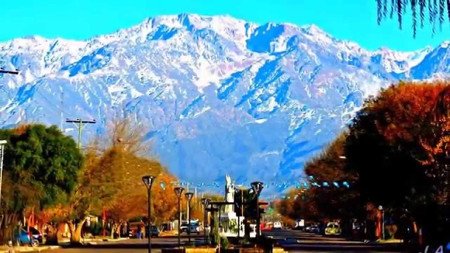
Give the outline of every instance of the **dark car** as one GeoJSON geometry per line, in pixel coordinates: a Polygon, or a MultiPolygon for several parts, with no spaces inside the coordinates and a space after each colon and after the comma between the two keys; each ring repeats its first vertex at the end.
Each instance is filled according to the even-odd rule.
{"type": "Polygon", "coordinates": [[[305,229],[306,232],[314,233],[318,234],[320,233],[320,229],[318,225],[316,224],[312,224],[308,226],[305,229]]]}
{"type": "Polygon", "coordinates": [[[190,229],[190,233],[193,234],[191,233],[199,234],[200,232],[200,226],[199,228],[198,224],[191,224],[190,229]]]}
{"type": "Polygon", "coordinates": [[[31,233],[33,238],[39,241],[39,243],[42,243],[43,236],[41,232],[40,232],[36,229],[32,227],[29,228],[30,232],[31,233]]]}
{"type": "MultiPolygon", "coordinates": [[[[190,230],[190,234],[199,234],[200,232],[200,227],[198,223],[196,222],[191,222],[189,232],[190,230]]],[[[188,233],[188,231],[189,223],[183,221],[180,227],[181,233],[188,233]]]]}
{"type": "Polygon", "coordinates": [[[150,234],[151,238],[152,237],[158,237],[160,233],[160,231],[157,226],[151,226],[150,231],[150,233],[149,232],[148,234],[148,226],[146,230],[148,235],[149,234],[150,234]]]}
{"type": "Polygon", "coordinates": [[[20,229],[19,234],[18,233],[16,240],[20,243],[18,244],[25,245],[38,246],[41,242],[42,244],[42,234],[36,229],[32,227],[30,227],[29,230],[31,232],[28,232],[24,229],[20,229]]]}

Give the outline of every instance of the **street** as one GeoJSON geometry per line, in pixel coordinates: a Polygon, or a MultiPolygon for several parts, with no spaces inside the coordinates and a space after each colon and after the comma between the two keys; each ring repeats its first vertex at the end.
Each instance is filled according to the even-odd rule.
{"type": "MultiPolygon", "coordinates": [[[[368,244],[358,241],[348,241],[342,238],[336,237],[325,237],[320,235],[312,234],[294,230],[289,230],[277,229],[279,230],[264,231],[265,235],[275,240],[278,247],[282,247],[289,252],[319,252],[323,253],[328,252],[363,252],[367,253],[374,252],[402,252],[397,245],[375,244],[368,244]]],[[[147,252],[147,240],[130,239],[128,240],[113,242],[97,242],[82,248],[66,248],[47,251],[42,252],[65,253],[82,253],[93,252],[104,253],[109,252],[113,253],[118,252],[131,252],[142,253],[147,252]]],[[[169,248],[177,246],[177,237],[163,237],[161,238],[152,238],[152,252],[160,252],[162,248],[169,248]]],[[[197,236],[191,240],[197,244],[202,244],[203,240],[203,236],[197,236]]],[[[183,238],[182,243],[187,242],[187,238],[183,238]]]]}
{"type": "Polygon", "coordinates": [[[358,241],[349,241],[340,237],[328,237],[312,233],[308,233],[296,230],[292,230],[276,229],[277,230],[266,231],[263,233],[267,236],[275,240],[277,245],[281,246],[286,250],[290,252],[348,252],[402,252],[397,244],[369,244],[358,241]]]}

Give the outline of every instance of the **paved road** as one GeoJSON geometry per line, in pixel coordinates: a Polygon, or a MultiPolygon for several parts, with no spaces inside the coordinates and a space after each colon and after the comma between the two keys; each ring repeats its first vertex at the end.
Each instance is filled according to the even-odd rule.
{"type": "Polygon", "coordinates": [[[347,252],[403,252],[399,249],[399,245],[391,245],[367,244],[360,241],[349,241],[343,238],[337,237],[327,237],[315,234],[302,232],[295,230],[275,230],[264,232],[265,235],[274,239],[276,243],[290,252],[347,252]]]}
{"type": "MultiPolygon", "coordinates": [[[[264,234],[271,237],[276,240],[277,244],[283,247],[290,252],[312,252],[319,253],[342,252],[351,253],[356,252],[360,253],[385,252],[403,252],[395,248],[387,247],[384,245],[367,244],[357,241],[348,241],[342,238],[334,237],[328,237],[291,230],[272,230],[274,231],[264,232],[264,234]]],[[[147,252],[146,246],[147,240],[130,239],[130,240],[115,242],[98,242],[89,248],[63,249],[48,251],[45,253],[86,253],[90,252],[101,253],[117,253],[122,252],[143,253],[147,252]]],[[[177,237],[172,238],[156,238],[152,239],[153,247],[153,253],[159,253],[161,248],[169,247],[173,247],[177,245],[177,237]]],[[[203,238],[199,236],[191,240],[200,244],[203,238]]],[[[182,238],[182,243],[187,242],[187,238],[182,238]]]]}
{"type": "MultiPolygon", "coordinates": [[[[125,252],[142,253],[147,252],[147,247],[148,243],[147,239],[129,239],[125,240],[119,241],[92,242],[82,248],[65,248],[53,250],[45,251],[40,252],[53,253],[86,253],[90,252],[101,253],[114,253],[125,252]]],[[[155,252],[156,253],[161,252],[161,248],[170,248],[178,246],[178,237],[161,237],[159,238],[152,238],[152,253],[155,252]]],[[[203,236],[193,236],[191,239],[191,244],[203,244],[203,236]]],[[[181,244],[183,245],[188,244],[189,239],[185,237],[181,237],[181,244]]]]}

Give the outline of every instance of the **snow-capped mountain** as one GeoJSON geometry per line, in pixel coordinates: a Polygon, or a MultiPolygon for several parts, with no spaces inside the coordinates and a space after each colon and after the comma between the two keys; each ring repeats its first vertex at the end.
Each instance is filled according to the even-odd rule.
{"type": "Polygon", "coordinates": [[[337,40],[314,25],[300,27],[289,24],[255,24],[225,16],[210,17],[184,14],[176,16],[164,16],[148,19],[136,26],[109,35],[99,36],[86,41],[71,41],[63,39],[47,39],[36,36],[0,43],[0,66],[9,69],[20,69],[20,76],[0,75],[0,120],[4,128],[25,121],[61,125],[67,133],[75,135],[72,124],[63,123],[66,118],[95,118],[98,124],[85,126],[84,142],[94,135],[104,133],[109,121],[124,113],[150,129],[146,136],[152,141],[154,154],[176,175],[187,181],[204,186],[221,179],[227,172],[239,183],[247,183],[256,179],[263,181],[271,191],[279,191],[288,185],[298,182],[304,162],[322,150],[325,145],[337,135],[360,107],[367,96],[376,94],[380,89],[400,79],[424,79],[449,77],[450,51],[447,42],[436,48],[428,48],[413,52],[397,52],[387,49],[369,51],[352,42],[337,40]]]}

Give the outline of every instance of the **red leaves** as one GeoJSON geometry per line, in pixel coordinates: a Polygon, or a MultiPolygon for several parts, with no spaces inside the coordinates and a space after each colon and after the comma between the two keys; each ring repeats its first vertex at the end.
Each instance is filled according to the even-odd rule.
{"type": "Polygon", "coordinates": [[[370,106],[366,109],[376,115],[376,125],[379,132],[385,137],[388,142],[395,142],[399,140],[409,142],[416,140],[421,131],[422,127],[430,120],[439,94],[448,84],[441,82],[433,83],[402,83],[396,86],[392,86],[380,94],[378,98],[370,102],[370,106]]]}

